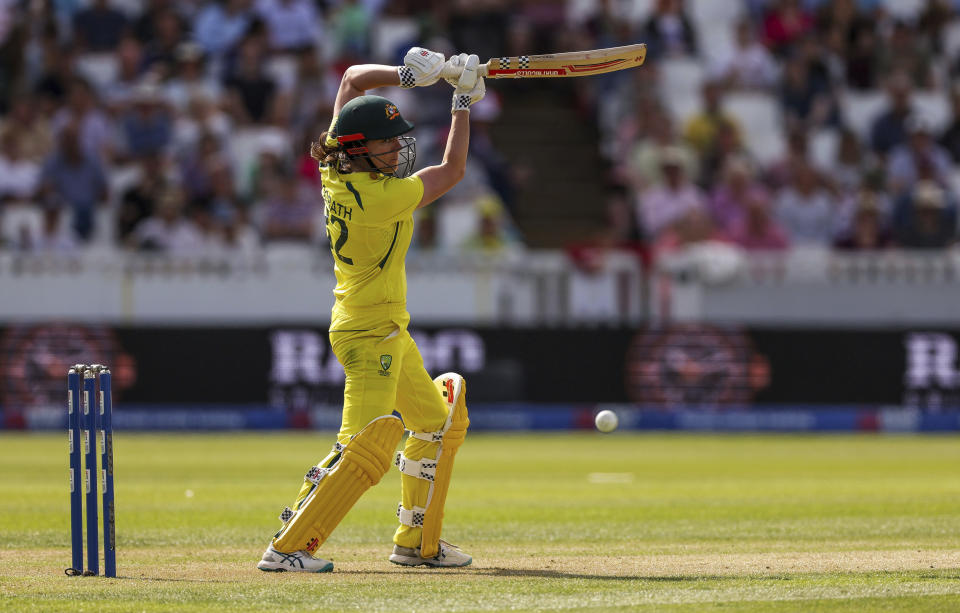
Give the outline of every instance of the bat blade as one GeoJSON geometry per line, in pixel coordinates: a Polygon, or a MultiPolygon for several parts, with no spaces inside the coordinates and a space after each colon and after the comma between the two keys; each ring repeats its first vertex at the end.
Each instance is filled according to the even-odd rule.
{"type": "Polygon", "coordinates": [[[641,66],[645,60],[646,48],[645,43],[605,49],[552,54],[491,58],[486,65],[486,78],[551,78],[588,76],[607,73],[641,66]]]}

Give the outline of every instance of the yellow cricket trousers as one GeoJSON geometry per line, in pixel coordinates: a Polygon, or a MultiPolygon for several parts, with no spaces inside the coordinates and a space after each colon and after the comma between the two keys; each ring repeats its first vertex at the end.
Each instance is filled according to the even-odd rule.
{"type": "MultiPolygon", "coordinates": [[[[447,406],[424,367],[421,354],[405,326],[391,323],[368,331],[343,331],[331,330],[330,339],[333,350],[346,373],[342,421],[337,440],[343,444],[375,418],[398,411],[407,430],[422,432],[434,432],[442,429],[447,419],[447,406]]],[[[403,474],[401,478],[403,506],[409,509],[426,506],[430,482],[403,474]]],[[[424,441],[410,437],[404,449],[404,455],[413,460],[435,456],[440,443],[424,441]]],[[[419,547],[422,529],[401,525],[394,536],[394,543],[406,547],[419,547]]]]}

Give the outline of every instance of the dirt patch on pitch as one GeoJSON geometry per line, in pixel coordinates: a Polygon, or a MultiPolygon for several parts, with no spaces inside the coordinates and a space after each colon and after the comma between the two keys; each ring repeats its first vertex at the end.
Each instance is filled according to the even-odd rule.
{"type": "MultiPolygon", "coordinates": [[[[585,555],[581,552],[554,551],[551,555],[479,550],[472,552],[476,558],[472,566],[459,569],[438,569],[400,567],[389,563],[381,548],[359,547],[348,552],[331,551],[327,554],[336,562],[335,574],[348,581],[373,575],[389,581],[413,574],[458,576],[460,580],[473,576],[584,578],[590,579],[647,578],[690,578],[795,574],[850,573],[960,569],[960,550],[873,550],[830,552],[783,552],[769,553],[621,555],[585,555]]],[[[256,557],[244,550],[230,549],[195,558],[198,552],[187,555],[154,555],[147,550],[132,551],[123,556],[123,564],[118,563],[121,580],[172,581],[226,583],[257,577],[267,578],[271,575],[255,570],[256,557]]],[[[7,565],[2,574],[9,577],[39,575],[50,577],[61,574],[66,551],[62,550],[33,550],[29,558],[30,564],[7,565]]]]}
{"type": "Polygon", "coordinates": [[[851,573],[940,569],[960,569],[960,551],[893,550],[888,551],[805,552],[714,554],[683,554],[628,556],[598,556],[570,558],[562,556],[544,556],[505,560],[481,559],[476,568],[479,572],[485,567],[499,569],[504,574],[528,574],[534,572],[604,577],[686,577],[794,574],[845,572],[851,573]]]}

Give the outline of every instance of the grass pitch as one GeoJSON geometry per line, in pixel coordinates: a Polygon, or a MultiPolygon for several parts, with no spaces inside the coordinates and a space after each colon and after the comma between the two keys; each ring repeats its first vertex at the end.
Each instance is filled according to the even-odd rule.
{"type": "Polygon", "coordinates": [[[119,578],[64,577],[70,557],[66,435],[0,434],[0,611],[182,611],[345,610],[358,611],[629,610],[652,611],[725,610],[768,611],[960,610],[960,438],[950,437],[878,436],[716,436],[643,434],[469,435],[459,454],[447,508],[444,536],[475,556],[472,567],[450,570],[406,569],[388,564],[400,479],[395,469],[365,495],[321,550],[336,563],[335,573],[320,575],[266,574],[253,568],[279,523],[275,516],[293,499],[305,469],[323,456],[333,439],[328,433],[148,435],[119,432],[115,439],[119,578]]]}

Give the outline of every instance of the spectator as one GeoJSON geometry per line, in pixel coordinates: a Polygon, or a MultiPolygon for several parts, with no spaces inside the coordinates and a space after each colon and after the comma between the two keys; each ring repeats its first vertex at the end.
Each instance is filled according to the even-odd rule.
{"type": "Polygon", "coordinates": [[[87,82],[76,77],[69,85],[67,104],[54,115],[52,125],[54,133],[59,134],[67,124],[74,124],[79,132],[80,145],[86,154],[94,157],[101,161],[110,160],[114,151],[112,129],[108,117],[98,107],[94,92],[87,82]]]}
{"type": "Polygon", "coordinates": [[[223,56],[240,42],[248,28],[253,17],[250,5],[250,0],[216,0],[205,5],[197,14],[194,25],[194,37],[206,53],[218,58],[223,56]]]}
{"type": "Polygon", "coordinates": [[[790,246],[786,231],[771,217],[769,196],[760,191],[747,194],[743,206],[744,214],[733,223],[727,233],[731,240],[741,247],[748,250],[782,250],[790,246]]]}
{"type": "Polygon", "coordinates": [[[216,219],[235,221],[239,212],[245,208],[243,203],[236,191],[231,168],[224,160],[217,158],[210,163],[210,188],[208,194],[210,212],[216,219]]]}
{"type": "Polygon", "coordinates": [[[142,7],[141,14],[134,20],[132,33],[134,37],[145,45],[157,37],[157,24],[161,19],[162,14],[167,11],[171,4],[183,4],[181,3],[171,3],[170,0],[139,0],[138,4],[142,7]],[[141,6],[146,3],[145,7],[141,6]]]}
{"type": "Polygon", "coordinates": [[[9,134],[17,135],[19,149],[23,157],[34,162],[41,163],[46,159],[53,147],[53,138],[50,123],[30,97],[26,95],[19,95],[12,100],[11,109],[6,117],[0,118],[0,139],[9,134]]]}
{"type": "Polygon", "coordinates": [[[699,168],[697,153],[685,143],[677,143],[674,132],[672,118],[663,110],[656,108],[649,119],[649,136],[638,141],[626,161],[627,166],[624,170],[628,181],[634,190],[641,191],[662,181],[662,163],[661,156],[667,147],[675,147],[681,157],[686,176],[693,177],[698,176],[699,168]]]}
{"type": "Polygon", "coordinates": [[[657,239],[662,232],[688,212],[699,209],[706,210],[705,197],[699,188],[692,184],[686,176],[683,168],[684,158],[682,152],[674,147],[666,147],[661,156],[663,182],[641,193],[637,203],[637,218],[641,223],[643,235],[651,242],[657,239]]]}
{"type": "Polygon", "coordinates": [[[755,178],[753,170],[749,162],[741,156],[732,156],[724,165],[722,182],[713,189],[709,202],[709,209],[714,222],[720,229],[728,233],[736,226],[743,226],[747,211],[748,202],[763,200],[765,204],[770,200],[766,190],[755,178]]]}
{"type": "Polygon", "coordinates": [[[107,196],[107,185],[105,175],[98,159],[81,146],[79,126],[75,123],[69,123],[60,130],[58,149],[46,161],[41,173],[41,190],[48,205],[66,205],[71,208],[73,216],[73,229],[82,240],[89,240],[93,231],[93,213],[96,206],[104,202],[107,196]]]}
{"type": "Polygon", "coordinates": [[[879,67],[879,57],[880,39],[872,24],[865,27],[859,27],[852,30],[852,42],[846,56],[845,74],[847,83],[853,90],[869,90],[876,87],[880,76],[879,67]]]}
{"type": "Polygon", "coordinates": [[[821,32],[837,31],[845,42],[853,39],[853,29],[858,26],[863,19],[858,13],[857,0],[834,0],[820,3],[816,12],[817,30],[821,32]]]}
{"type": "Polygon", "coordinates": [[[417,210],[415,214],[415,219],[411,244],[411,250],[432,251],[440,245],[437,239],[437,222],[436,215],[437,207],[425,207],[417,210]]]}
{"type": "Polygon", "coordinates": [[[847,194],[855,192],[866,182],[876,182],[873,178],[881,170],[877,164],[872,154],[864,149],[854,133],[849,130],[844,130],[839,133],[836,154],[833,160],[828,163],[826,168],[819,169],[826,174],[833,188],[840,193],[847,194]]]}
{"type": "Polygon", "coordinates": [[[126,16],[121,12],[109,6],[108,0],[93,0],[91,5],[77,13],[74,17],[73,32],[75,42],[80,52],[102,53],[115,51],[129,25],[126,16]]]}
{"type": "Polygon", "coordinates": [[[163,194],[172,190],[175,186],[168,174],[166,158],[159,152],[153,152],[145,155],[139,160],[137,170],[139,175],[136,181],[121,197],[116,217],[117,227],[117,236],[122,243],[127,243],[131,235],[141,222],[155,214],[159,200],[163,194]]]}
{"type": "Polygon", "coordinates": [[[847,84],[846,64],[849,52],[847,42],[840,27],[835,27],[826,32],[823,38],[822,60],[827,72],[831,88],[836,91],[845,88],[847,84]]]}
{"type": "Polygon", "coordinates": [[[703,84],[701,92],[703,103],[703,110],[689,120],[684,131],[684,137],[696,150],[701,156],[714,149],[717,134],[721,125],[726,124],[732,126],[739,141],[740,128],[736,119],[722,110],[722,97],[723,93],[722,84],[717,81],[709,80],[703,84]]]}
{"type": "Polygon", "coordinates": [[[786,56],[794,42],[813,27],[813,18],[801,8],[799,0],[777,0],[773,8],[768,11],[763,23],[765,41],[778,56],[786,56]]]}
{"type": "Polygon", "coordinates": [[[948,184],[952,167],[949,154],[933,140],[932,130],[927,121],[919,113],[908,117],[904,125],[908,136],[907,141],[892,150],[887,163],[887,176],[889,189],[894,196],[908,190],[921,178],[921,174],[928,174],[943,186],[948,184]]]}
{"type": "Polygon", "coordinates": [[[175,121],[173,131],[173,148],[176,154],[186,156],[180,159],[188,161],[206,133],[215,140],[218,149],[222,148],[223,144],[229,141],[230,137],[231,122],[229,117],[221,111],[215,101],[202,96],[190,98],[186,113],[178,115],[175,121]]]}
{"type": "Polygon", "coordinates": [[[151,82],[144,82],[139,85],[133,93],[132,108],[121,117],[120,124],[127,156],[135,158],[166,151],[172,139],[172,118],[166,106],[159,87],[151,82]]]}
{"type": "Polygon", "coordinates": [[[194,42],[184,42],[179,45],[176,51],[177,62],[173,73],[164,86],[164,94],[173,109],[180,113],[184,112],[192,99],[199,98],[215,101],[221,97],[221,88],[219,83],[207,75],[205,58],[202,48],[194,42]]]}
{"type": "Polygon", "coordinates": [[[923,10],[917,19],[915,34],[931,54],[941,55],[944,51],[943,46],[944,31],[954,18],[957,5],[956,0],[928,0],[923,10]]]}
{"type": "Polygon", "coordinates": [[[124,112],[131,101],[134,89],[141,81],[144,75],[143,66],[143,48],[141,43],[135,38],[131,36],[123,36],[116,51],[118,70],[117,78],[106,85],[101,93],[107,107],[112,113],[124,112]]]}
{"type": "Polygon", "coordinates": [[[131,234],[128,244],[132,247],[144,251],[157,251],[179,253],[201,253],[207,245],[203,233],[195,222],[183,216],[185,201],[183,192],[175,188],[165,190],[160,194],[154,214],[140,222],[131,234]]]}
{"type": "Polygon", "coordinates": [[[716,184],[727,161],[733,157],[749,158],[749,155],[740,139],[740,135],[734,124],[721,121],[711,148],[702,156],[701,165],[700,185],[711,186],[716,184]]]}
{"type": "Polygon", "coordinates": [[[474,235],[467,240],[465,246],[467,250],[488,255],[501,254],[515,248],[517,244],[508,229],[503,205],[496,196],[490,195],[478,200],[475,204],[477,211],[477,227],[474,235]]]}
{"type": "Polygon", "coordinates": [[[956,204],[948,199],[943,189],[932,181],[922,181],[917,183],[911,191],[900,198],[894,212],[894,233],[899,246],[910,249],[936,249],[948,247],[956,241],[957,212],[956,204]]]}
{"type": "Polygon", "coordinates": [[[939,140],[940,145],[946,149],[955,164],[960,164],[960,82],[952,87],[950,96],[952,113],[951,122],[939,140]]]}
{"type": "MultiPolygon", "coordinates": [[[[338,85],[328,75],[321,60],[318,50],[312,46],[299,51],[297,59],[297,73],[293,95],[292,120],[296,130],[301,131],[314,125],[320,115],[328,121],[323,130],[329,125],[329,118],[332,112],[329,101],[335,99],[338,85]]],[[[304,149],[309,151],[309,146],[304,149]]]]}
{"type": "Polygon", "coordinates": [[[873,121],[871,132],[871,147],[878,153],[885,157],[894,147],[904,142],[906,135],[904,124],[911,111],[911,87],[909,77],[902,72],[897,72],[889,76],[887,83],[887,90],[889,102],[889,108],[873,121]]]}
{"type": "Polygon", "coordinates": [[[36,95],[43,115],[48,116],[61,106],[66,97],[68,89],[73,78],[73,70],[74,50],[68,45],[60,45],[57,29],[50,24],[45,24],[40,43],[40,53],[42,57],[42,63],[38,71],[38,75],[33,84],[32,92],[36,95]]]}
{"type": "Polygon", "coordinates": [[[920,89],[927,89],[935,86],[932,69],[933,57],[929,42],[924,38],[918,38],[915,33],[913,27],[902,21],[896,21],[886,43],[879,46],[879,70],[881,74],[889,74],[900,70],[909,77],[913,86],[920,89]]]}
{"type": "Polygon", "coordinates": [[[721,80],[728,88],[746,90],[771,90],[775,85],[780,73],[774,58],[769,51],[756,37],[753,22],[748,19],[742,19],[736,24],[735,47],[731,54],[719,63],[714,70],[717,79],[721,80]]]}
{"type": "Polygon", "coordinates": [[[658,59],[662,57],[687,56],[694,56],[697,52],[697,48],[695,32],[689,20],[684,12],[681,0],[657,0],[653,13],[647,21],[643,28],[642,38],[647,44],[649,56],[654,59],[658,59]]]}
{"type": "Polygon", "coordinates": [[[371,23],[367,8],[355,0],[343,0],[338,8],[333,11],[330,20],[330,31],[334,37],[335,57],[367,57],[369,53],[371,23]]]}
{"type": "Polygon", "coordinates": [[[236,253],[249,253],[259,247],[260,241],[259,237],[249,221],[247,208],[240,207],[227,213],[224,209],[219,213],[215,212],[216,220],[220,225],[222,234],[222,247],[236,253]]]}
{"type": "Polygon", "coordinates": [[[775,161],[767,168],[765,181],[771,189],[778,190],[791,183],[794,170],[801,164],[808,163],[809,156],[808,152],[809,146],[808,142],[807,131],[794,127],[788,130],[787,141],[787,149],[783,156],[775,161]]]}
{"type": "Polygon", "coordinates": [[[271,113],[277,97],[277,89],[275,83],[264,73],[260,48],[249,40],[241,45],[236,74],[225,82],[228,97],[228,106],[237,124],[262,123],[271,113]]]}
{"type": "Polygon", "coordinates": [[[322,31],[321,22],[311,0],[256,0],[255,10],[258,15],[266,24],[269,34],[270,45],[273,50],[282,51],[294,51],[321,43],[324,38],[322,31]]]}
{"type": "Polygon", "coordinates": [[[791,183],[776,195],[774,206],[774,217],[783,227],[794,244],[818,245],[825,246],[832,244],[835,228],[834,218],[835,204],[829,193],[820,184],[818,176],[808,162],[798,162],[794,170],[791,183]]]}
{"type": "Polygon", "coordinates": [[[306,183],[295,181],[292,177],[288,176],[273,182],[268,189],[268,196],[261,206],[260,226],[262,236],[265,242],[282,241],[310,242],[313,238],[314,217],[317,213],[317,208],[314,190],[306,183]]]}
{"type": "Polygon", "coordinates": [[[22,150],[20,133],[15,131],[5,131],[0,138],[0,205],[7,201],[16,201],[25,202],[32,201],[37,194],[41,169],[38,163],[25,157],[22,150]]]}
{"type": "Polygon", "coordinates": [[[787,60],[780,92],[780,100],[788,126],[803,130],[809,129],[823,125],[833,116],[834,106],[830,92],[820,80],[811,77],[809,65],[804,57],[797,55],[787,60]]]}
{"type": "Polygon", "coordinates": [[[187,146],[183,146],[183,154],[178,156],[181,183],[189,199],[210,195],[212,188],[212,175],[215,168],[225,163],[220,138],[213,131],[197,128],[200,130],[195,140],[191,139],[187,146]]]}
{"type": "Polygon", "coordinates": [[[155,33],[154,37],[145,41],[144,54],[144,69],[157,73],[161,80],[165,80],[175,72],[177,60],[177,50],[184,38],[184,25],[177,13],[170,9],[162,9],[157,12],[154,23],[155,33]]]}
{"type": "Polygon", "coordinates": [[[892,235],[883,222],[883,216],[879,200],[876,195],[868,191],[863,191],[857,197],[854,214],[849,228],[837,238],[834,244],[835,248],[846,251],[856,251],[885,249],[891,247],[893,242],[892,235]]]}

